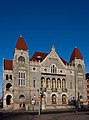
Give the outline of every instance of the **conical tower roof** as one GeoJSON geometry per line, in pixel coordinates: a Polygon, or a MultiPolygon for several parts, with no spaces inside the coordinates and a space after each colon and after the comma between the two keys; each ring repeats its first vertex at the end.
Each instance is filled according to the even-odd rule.
{"type": "Polygon", "coordinates": [[[81,52],[77,49],[79,48],[74,48],[73,52],[72,53],[70,58],[70,62],[76,58],[76,59],[80,59],[83,60],[83,58],[81,52]]]}
{"type": "Polygon", "coordinates": [[[28,49],[28,48],[25,41],[21,35],[18,39],[18,40],[16,44],[16,48],[20,50],[23,50],[27,51],[28,49]]]}

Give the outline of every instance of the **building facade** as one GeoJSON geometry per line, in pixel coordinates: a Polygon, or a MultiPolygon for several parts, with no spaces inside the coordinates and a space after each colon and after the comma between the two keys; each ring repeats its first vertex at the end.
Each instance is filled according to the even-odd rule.
{"type": "Polygon", "coordinates": [[[87,100],[89,106],[89,73],[87,73],[86,76],[86,83],[87,95],[87,100]]]}
{"type": "Polygon", "coordinates": [[[78,97],[79,97],[82,104],[85,103],[86,99],[86,92],[85,67],[84,60],[78,48],[74,48],[70,58],[70,62],[67,62],[58,55],[55,50],[55,48],[53,45],[49,53],[35,52],[31,58],[29,58],[29,53],[28,48],[25,41],[22,36],[20,36],[17,41],[16,46],[14,53],[13,60],[8,60],[4,59],[3,64],[3,83],[2,87],[3,103],[3,109],[17,109],[28,108],[29,110],[34,109],[38,109],[39,105],[40,102],[42,109],[55,109],[64,108],[69,106],[69,101],[73,100],[77,101],[78,97]]]}

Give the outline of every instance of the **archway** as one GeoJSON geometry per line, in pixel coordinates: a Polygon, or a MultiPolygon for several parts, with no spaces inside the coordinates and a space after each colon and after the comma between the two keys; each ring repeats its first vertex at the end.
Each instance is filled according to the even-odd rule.
{"type": "Polygon", "coordinates": [[[6,86],[6,90],[9,91],[12,86],[10,83],[7,83],[6,86]]]}
{"type": "Polygon", "coordinates": [[[56,95],[54,93],[52,96],[52,104],[56,104],[56,95]]]}
{"type": "Polygon", "coordinates": [[[7,95],[6,99],[6,103],[7,105],[11,105],[11,100],[12,96],[11,95],[7,95]]]}
{"type": "Polygon", "coordinates": [[[25,97],[22,93],[19,97],[20,101],[20,108],[24,108],[25,106],[25,97]]]}
{"type": "Polygon", "coordinates": [[[62,104],[66,104],[66,95],[64,93],[62,96],[62,104]]]}

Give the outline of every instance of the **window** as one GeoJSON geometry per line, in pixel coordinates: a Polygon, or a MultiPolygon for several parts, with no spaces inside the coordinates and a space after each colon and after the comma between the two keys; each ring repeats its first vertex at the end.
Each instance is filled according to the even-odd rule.
{"type": "Polygon", "coordinates": [[[19,97],[19,99],[25,99],[25,97],[22,93],[19,97]]]}
{"type": "Polygon", "coordinates": [[[56,88],[56,81],[54,77],[52,80],[52,88],[56,88]]]}
{"type": "Polygon", "coordinates": [[[57,88],[60,89],[61,87],[61,81],[58,77],[57,84],[57,88]]]}
{"type": "Polygon", "coordinates": [[[25,58],[22,56],[21,55],[18,59],[19,62],[21,63],[25,63],[25,58]]]}
{"type": "Polygon", "coordinates": [[[12,80],[12,75],[10,75],[6,74],[6,80],[12,80]]]}
{"type": "Polygon", "coordinates": [[[57,73],[57,70],[56,65],[52,65],[51,68],[51,73],[57,73]]]}
{"type": "Polygon", "coordinates": [[[9,91],[12,86],[10,83],[7,83],[6,86],[6,90],[9,91]]]}
{"type": "Polygon", "coordinates": [[[52,96],[52,104],[56,104],[56,95],[54,93],[52,96]]]}
{"type": "Polygon", "coordinates": [[[80,69],[82,68],[82,65],[80,64],[79,63],[77,67],[80,69]]]}
{"type": "Polygon", "coordinates": [[[10,75],[10,80],[12,80],[12,75],[10,75]]]}
{"type": "Polygon", "coordinates": [[[25,79],[26,77],[25,72],[21,71],[19,71],[19,85],[21,86],[25,85],[25,79]]]}
{"type": "Polygon", "coordinates": [[[33,86],[35,89],[35,80],[33,80],[33,86]]]}
{"type": "Polygon", "coordinates": [[[34,66],[33,70],[35,71],[36,69],[34,66]]]}
{"type": "Polygon", "coordinates": [[[62,96],[62,104],[66,104],[66,95],[64,93],[62,96]]]}
{"type": "Polygon", "coordinates": [[[6,80],[8,80],[8,73],[6,76],[6,80]]]}
{"type": "Polygon", "coordinates": [[[66,88],[66,80],[64,78],[62,81],[62,90],[65,90],[66,88]]]}

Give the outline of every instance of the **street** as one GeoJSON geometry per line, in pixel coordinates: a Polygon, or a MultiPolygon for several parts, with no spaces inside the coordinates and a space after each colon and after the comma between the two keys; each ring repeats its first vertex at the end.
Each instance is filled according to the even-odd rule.
{"type": "Polygon", "coordinates": [[[24,113],[24,112],[20,113],[9,113],[5,114],[7,113],[0,114],[0,120],[89,120],[89,112],[83,112],[69,113],[62,113],[52,114],[48,114],[34,115],[29,114],[29,112],[25,113],[27,112],[24,113]]]}

